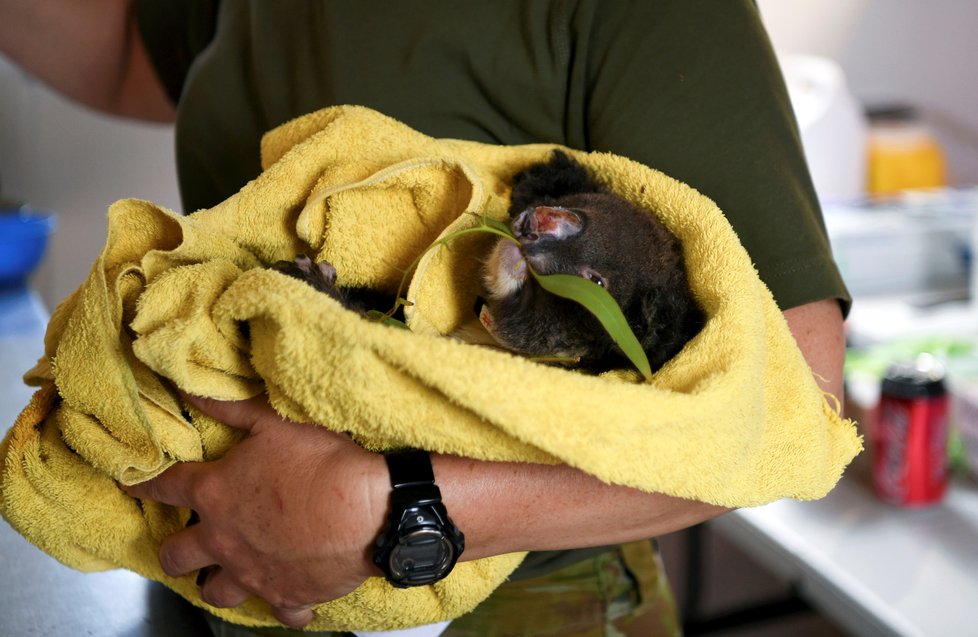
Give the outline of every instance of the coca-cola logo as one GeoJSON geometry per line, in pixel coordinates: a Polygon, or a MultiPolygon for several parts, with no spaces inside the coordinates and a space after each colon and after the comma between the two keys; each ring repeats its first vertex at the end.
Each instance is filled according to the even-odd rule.
{"type": "Polygon", "coordinates": [[[949,424],[945,414],[941,412],[940,417],[932,419],[931,426],[932,430],[929,440],[929,454],[930,484],[935,485],[941,484],[947,479],[948,469],[947,455],[948,451],[948,432],[949,424]]]}
{"type": "Polygon", "coordinates": [[[878,457],[876,464],[875,481],[880,495],[889,500],[898,501],[902,500],[907,473],[906,452],[908,433],[910,425],[910,412],[902,405],[895,402],[886,402],[881,406],[878,430],[879,442],[877,449],[878,457]]]}

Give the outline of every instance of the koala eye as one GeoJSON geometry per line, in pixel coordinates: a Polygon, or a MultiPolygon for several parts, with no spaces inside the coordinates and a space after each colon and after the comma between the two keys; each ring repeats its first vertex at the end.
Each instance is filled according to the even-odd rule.
{"type": "Polygon", "coordinates": [[[606,289],[608,288],[607,280],[597,272],[589,268],[582,268],[580,271],[580,275],[584,278],[593,282],[606,289]]]}

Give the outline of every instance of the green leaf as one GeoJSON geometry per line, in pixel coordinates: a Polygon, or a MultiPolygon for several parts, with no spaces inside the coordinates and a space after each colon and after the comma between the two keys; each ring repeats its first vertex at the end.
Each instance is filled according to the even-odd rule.
{"type": "Polygon", "coordinates": [[[368,319],[385,325],[404,329],[408,329],[407,325],[403,322],[393,317],[386,313],[375,310],[368,310],[367,315],[368,319]]]}
{"type": "Polygon", "coordinates": [[[532,274],[540,285],[547,291],[558,296],[572,300],[582,305],[596,317],[609,335],[644,377],[649,380],[652,374],[648,358],[625,318],[618,304],[606,289],[591,281],[578,276],[565,274],[539,275],[531,270],[532,274]]]}
{"type": "Polygon", "coordinates": [[[480,219],[480,226],[462,229],[451,233],[435,241],[413,259],[410,265],[402,271],[402,276],[398,288],[394,307],[386,313],[372,311],[367,314],[371,320],[392,324],[389,320],[406,327],[408,326],[392,317],[401,306],[409,307],[414,304],[403,297],[402,293],[408,285],[408,278],[421,260],[427,253],[439,246],[445,246],[458,237],[472,233],[489,233],[498,235],[508,240],[518,243],[517,239],[507,224],[493,219],[483,214],[468,211],[465,213],[480,219]]]}
{"type": "Polygon", "coordinates": [[[494,229],[499,233],[509,238],[516,242],[516,238],[512,230],[509,225],[503,222],[490,218],[486,216],[482,216],[481,219],[484,225],[494,229]]]}
{"type": "MultiPolygon", "coordinates": [[[[605,289],[593,282],[578,276],[565,274],[539,275],[530,268],[530,272],[544,289],[551,293],[581,304],[597,318],[607,332],[645,379],[649,380],[652,374],[648,358],[627,322],[618,304],[605,289]]],[[[402,298],[401,293],[407,284],[407,278],[426,253],[439,246],[446,245],[457,237],[475,232],[482,232],[495,234],[513,242],[519,243],[508,224],[491,218],[484,214],[467,212],[480,220],[480,225],[450,233],[430,245],[404,270],[397,294],[398,299],[394,308],[386,313],[372,311],[368,314],[374,320],[406,328],[405,324],[391,317],[401,305],[411,305],[407,299],[402,298]]]]}

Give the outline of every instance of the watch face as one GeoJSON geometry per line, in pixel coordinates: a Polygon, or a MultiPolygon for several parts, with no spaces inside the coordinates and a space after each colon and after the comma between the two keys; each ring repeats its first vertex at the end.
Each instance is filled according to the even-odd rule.
{"type": "Polygon", "coordinates": [[[389,563],[391,577],[408,585],[420,585],[434,582],[442,578],[454,563],[455,550],[452,544],[439,529],[429,527],[415,529],[399,538],[399,542],[391,551],[389,563]]]}

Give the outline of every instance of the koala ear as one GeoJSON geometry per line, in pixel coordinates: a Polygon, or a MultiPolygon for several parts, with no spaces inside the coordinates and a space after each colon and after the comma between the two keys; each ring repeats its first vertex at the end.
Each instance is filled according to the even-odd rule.
{"type": "Polygon", "coordinates": [[[606,192],[604,187],[592,177],[585,167],[572,159],[565,152],[555,151],[549,162],[532,165],[514,176],[510,209],[511,213],[521,211],[533,204],[552,203],[564,196],[574,194],[606,192]]]}

